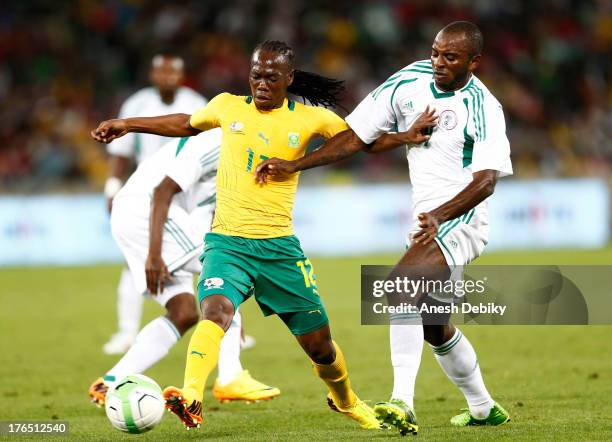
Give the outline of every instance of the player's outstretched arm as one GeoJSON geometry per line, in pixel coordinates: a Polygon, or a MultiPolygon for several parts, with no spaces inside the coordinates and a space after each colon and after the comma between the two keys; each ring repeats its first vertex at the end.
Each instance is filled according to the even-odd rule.
{"type": "Polygon", "coordinates": [[[347,158],[362,150],[371,153],[380,153],[406,144],[413,145],[419,144],[429,140],[430,136],[424,133],[424,129],[437,125],[437,117],[434,110],[427,107],[423,113],[419,116],[407,131],[395,134],[384,134],[375,142],[370,145],[363,142],[353,130],[349,129],[339,133],[325,142],[319,149],[299,159],[292,161],[283,160],[278,158],[272,158],[261,163],[256,170],[256,178],[259,183],[265,183],[268,176],[274,176],[282,179],[292,173],[337,162],[347,158]]]}
{"type": "Polygon", "coordinates": [[[418,218],[420,230],[414,235],[413,239],[417,242],[427,243],[433,240],[437,234],[439,225],[446,221],[454,219],[466,213],[493,194],[499,172],[496,170],[487,169],[473,173],[473,181],[469,184],[453,198],[430,212],[418,214],[418,218]]]}
{"type": "Polygon", "coordinates": [[[91,135],[96,141],[108,143],[130,132],[148,133],[157,135],[173,137],[182,137],[195,135],[201,132],[200,130],[195,128],[190,125],[190,115],[186,114],[169,114],[169,115],[150,117],[142,117],[106,120],[100,123],[97,128],[91,131],[91,135]]]}
{"type": "Polygon", "coordinates": [[[172,179],[166,176],[154,190],[151,208],[149,232],[149,252],[145,264],[145,268],[147,287],[151,294],[163,293],[164,280],[169,278],[169,274],[165,263],[162,257],[162,248],[163,228],[167,218],[169,209],[173,196],[181,191],[180,186],[172,179]]]}
{"type": "Polygon", "coordinates": [[[278,158],[272,158],[259,164],[256,170],[256,178],[259,183],[265,183],[268,176],[274,176],[281,179],[295,172],[325,165],[340,161],[353,155],[363,149],[366,145],[355,133],[352,129],[348,129],[327,140],[320,148],[305,156],[299,159],[292,161],[283,160],[278,158]]]}
{"type": "Polygon", "coordinates": [[[429,140],[430,137],[427,133],[426,129],[433,127],[437,124],[437,115],[435,115],[435,109],[430,109],[428,105],[424,112],[418,117],[407,131],[390,134],[391,133],[384,134],[373,143],[364,149],[368,153],[379,153],[394,149],[400,146],[408,145],[410,146],[420,144],[429,140]]]}

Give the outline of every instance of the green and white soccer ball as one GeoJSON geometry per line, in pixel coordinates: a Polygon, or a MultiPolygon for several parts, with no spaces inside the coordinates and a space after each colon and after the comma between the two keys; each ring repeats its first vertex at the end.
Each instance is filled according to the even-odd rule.
{"type": "Polygon", "coordinates": [[[162,420],[165,404],[160,386],[152,379],[139,373],[124,378],[108,391],[105,401],[105,408],[107,416],[113,426],[121,431],[138,434],[146,432],[154,428],[162,420]]]}

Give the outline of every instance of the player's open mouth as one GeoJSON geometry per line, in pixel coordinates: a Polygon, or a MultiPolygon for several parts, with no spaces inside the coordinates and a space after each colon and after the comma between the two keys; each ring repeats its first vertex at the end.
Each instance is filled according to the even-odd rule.
{"type": "Polygon", "coordinates": [[[271,99],[272,98],[268,96],[263,94],[255,94],[255,99],[257,99],[259,101],[270,101],[271,99]]]}

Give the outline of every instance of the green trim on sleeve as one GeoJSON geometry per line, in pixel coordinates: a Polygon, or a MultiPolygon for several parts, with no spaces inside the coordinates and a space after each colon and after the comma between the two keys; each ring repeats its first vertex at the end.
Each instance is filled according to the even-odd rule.
{"type": "Polygon", "coordinates": [[[460,91],[469,93],[472,98],[473,104],[473,116],[475,128],[475,139],[478,141],[484,141],[486,138],[486,125],[484,107],[484,93],[482,89],[474,83],[472,79],[465,88],[460,91]]]}
{"type": "Polygon", "coordinates": [[[393,91],[391,95],[390,102],[390,103],[392,107],[393,103],[394,96],[400,86],[413,82],[417,80],[417,78],[412,78],[410,79],[402,80],[398,82],[393,91]]]}
{"type": "Polygon", "coordinates": [[[429,74],[433,75],[433,70],[428,70],[424,68],[409,68],[411,69],[407,69],[400,71],[403,72],[415,72],[420,73],[429,74]]]}
{"type": "Polygon", "coordinates": [[[374,90],[371,94],[374,99],[376,99],[381,92],[385,89],[394,85],[394,81],[400,77],[401,77],[401,73],[396,73],[390,77],[382,84],[374,90]]]}
{"type": "Polygon", "coordinates": [[[379,98],[377,97],[386,89],[395,86],[395,83],[391,81],[382,85],[378,88],[372,93],[372,97],[375,99],[379,98]]]}
{"type": "Polygon", "coordinates": [[[180,138],[179,143],[178,141],[177,148],[175,153],[175,157],[179,155],[179,154],[190,137],[182,137],[184,138],[180,138]]]}

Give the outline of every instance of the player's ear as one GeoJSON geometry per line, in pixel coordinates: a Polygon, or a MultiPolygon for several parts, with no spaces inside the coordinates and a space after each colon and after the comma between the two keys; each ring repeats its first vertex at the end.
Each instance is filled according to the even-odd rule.
{"type": "Polygon", "coordinates": [[[476,70],[478,67],[480,63],[481,59],[481,54],[473,55],[470,61],[468,67],[470,72],[476,70]]]}
{"type": "Polygon", "coordinates": [[[289,86],[293,83],[295,70],[293,69],[288,73],[287,78],[287,86],[289,86]]]}

